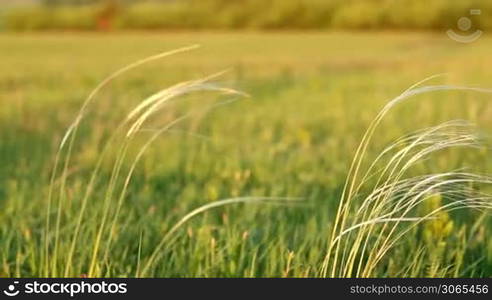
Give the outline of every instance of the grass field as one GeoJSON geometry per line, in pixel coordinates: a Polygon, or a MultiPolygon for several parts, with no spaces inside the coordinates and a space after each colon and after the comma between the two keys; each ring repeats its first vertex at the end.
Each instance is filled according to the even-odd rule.
{"type": "MultiPolygon", "coordinates": [[[[415,83],[433,74],[448,73],[426,84],[449,84],[492,87],[491,39],[486,36],[471,44],[457,44],[444,34],[402,33],[177,33],[162,34],[127,33],[117,34],[0,34],[0,276],[48,276],[269,277],[321,276],[339,201],[352,159],[365,130],[383,105],[415,83]],[[181,81],[199,79],[227,69],[226,73],[212,81],[249,93],[249,97],[239,97],[211,92],[197,92],[170,103],[151,119],[126,147],[127,151],[116,180],[112,180],[113,163],[124,144],[121,136],[111,142],[90,196],[84,200],[91,175],[111,134],[134,106],[157,91],[181,81]],[[108,85],[92,103],[79,128],[65,177],[54,178],[52,200],[49,205],[50,178],[60,141],[91,89],[114,71],[136,60],[161,52],[200,43],[201,48],[161,59],[132,70],[108,85]],[[222,199],[248,196],[304,198],[300,205],[279,205],[268,203],[233,204],[212,209],[196,216],[177,230],[171,239],[162,240],[171,227],[193,209],[222,199]],[[126,175],[143,144],[159,128],[187,112],[192,112],[191,117],[177,124],[156,140],[138,163],[120,207],[118,203],[126,175]],[[207,110],[213,103],[230,99],[239,101],[207,110]]],[[[491,222],[486,212],[465,209],[441,214],[406,233],[367,276],[492,276],[492,257],[491,222]]],[[[453,119],[466,119],[475,123],[486,140],[492,129],[492,95],[467,91],[439,91],[420,95],[398,106],[384,119],[368,149],[367,159],[374,158],[391,142],[407,133],[453,119]]],[[[444,172],[464,167],[479,173],[487,173],[492,167],[489,149],[446,150],[415,166],[410,173],[444,172]]]]}

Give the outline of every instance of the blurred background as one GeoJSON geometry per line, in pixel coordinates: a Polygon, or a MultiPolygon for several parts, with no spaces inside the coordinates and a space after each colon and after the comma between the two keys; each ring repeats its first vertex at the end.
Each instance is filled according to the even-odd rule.
{"type": "MultiPolygon", "coordinates": [[[[151,0],[147,1],[131,0],[11,0],[0,2],[1,18],[0,28],[7,31],[52,30],[96,30],[100,31],[113,30],[178,30],[182,29],[260,30],[354,29],[363,30],[389,29],[408,30],[442,30],[454,25],[456,20],[469,10],[479,7],[485,15],[492,13],[492,2],[484,0],[463,0],[457,1],[435,0],[275,0],[268,1],[258,0],[151,0]]],[[[475,21],[474,25],[483,29],[492,28],[492,18],[483,17],[475,21]]]]}

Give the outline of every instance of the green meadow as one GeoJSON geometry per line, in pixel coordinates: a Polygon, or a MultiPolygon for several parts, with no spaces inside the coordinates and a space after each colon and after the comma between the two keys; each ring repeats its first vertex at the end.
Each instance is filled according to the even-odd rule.
{"type": "MultiPolygon", "coordinates": [[[[381,32],[278,32],[217,33],[197,32],[151,33],[84,33],[0,34],[0,276],[143,277],[316,277],[320,276],[423,277],[492,276],[492,223],[486,210],[470,208],[441,212],[409,229],[368,271],[324,272],[323,265],[331,244],[338,207],[350,166],[366,129],[386,103],[419,81],[437,73],[442,75],[422,84],[492,87],[491,38],[485,35],[472,44],[456,43],[443,33],[381,32]],[[158,91],[181,82],[211,77],[205,88],[180,95],[154,112],[131,138],[120,124],[137,105],[158,91]],[[76,132],[60,150],[60,144],[91,90],[117,69],[146,57],[198,43],[198,48],[152,61],[126,72],[108,84],[91,100],[76,132]],[[207,207],[224,199],[242,200],[218,207],[207,207]],[[183,220],[187,214],[205,205],[207,209],[183,220]],[[141,153],[144,146],[154,136],[153,142],[141,153]]],[[[364,168],[388,145],[406,134],[452,120],[470,120],[487,146],[492,127],[492,95],[475,91],[445,90],[420,94],[395,106],[376,129],[364,155],[364,168]]],[[[407,173],[412,176],[465,169],[476,174],[490,174],[492,163],[487,147],[468,148],[459,146],[441,150],[416,163],[407,173]]],[[[433,194],[417,206],[416,212],[429,211],[447,201],[432,189],[433,194]]],[[[366,242],[378,249],[377,235],[369,229],[366,242]]],[[[367,248],[348,257],[364,263],[367,248]]],[[[470,184],[471,188],[490,192],[490,186],[470,184]]],[[[363,197],[372,191],[363,184],[359,192],[363,197]]]]}

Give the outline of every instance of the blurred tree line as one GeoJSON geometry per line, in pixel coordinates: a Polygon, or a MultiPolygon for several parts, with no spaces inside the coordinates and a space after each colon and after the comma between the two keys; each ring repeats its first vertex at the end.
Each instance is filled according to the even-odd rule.
{"type": "Polygon", "coordinates": [[[259,29],[263,30],[314,29],[357,29],[366,30],[389,29],[427,30],[438,30],[456,27],[457,20],[461,17],[471,17],[475,28],[485,29],[492,28],[492,1],[488,0],[314,0],[155,0],[151,1],[127,0],[37,0],[34,4],[11,7],[0,15],[2,29],[19,31],[34,30],[107,30],[130,29],[144,30],[207,29],[259,29]],[[469,16],[470,9],[481,9],[481,16],[469,16]]]}

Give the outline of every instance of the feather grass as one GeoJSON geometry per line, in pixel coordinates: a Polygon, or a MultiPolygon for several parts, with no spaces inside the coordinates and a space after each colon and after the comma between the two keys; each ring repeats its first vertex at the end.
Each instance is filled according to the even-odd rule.
{"type": "Polygon", "coordinates": [[[437,218],[440,212],[448,212],[463,208],[486,209],[492,208],[492,196],[478,192],[468,186],[475,185],[488,185],[492,183],[492,178],[484,175],[455,171],[411,177],[408,174],[412,167],[425,160],[431,155],[442,150],[459,147],[478,148],[482,146],[482,142],[471,124],[462,120],[449,121],[430,128],[426,128],[400,138],[383,150],[364,172],[363,165],[369,144],[382,120],[395,106],[415,96],[436,91],[469,91],[491,93],[488,89],[441,85],[418,87],[423,83],[436,77],[434,76],[416,84],[397,97],[386,104],[369,126],[362,138],[349,170],[337,212],[328,251],[321,267],[321,277],[372,277],[377,265],[390,250],[405,234],[420,223],[437,218]],[[424,215],[419,215],[416,211],[419,206],[436,193],[449,202],[424,215]]]}
{"type": "MultiPolygon", "coordinates": [[[[95,187],[101,173],[102,164],[108,156],[110,151],[116,147],[117,151],[103,201],[103,209],[100,220],[95,233],[87,275],[93,277],[100,275],[99,261],[108,261],[112,242],[116,237],[114,233],[118,218],[135,170],[139,162],[153,142],[160,136],[170,130],[177,124],[193,116],[196,112],[189,112],[169,122],[160,128],[153,130],[151,135],[135,156],[126,175],[122,174],[123,162],[129,158],[128,154],[129,148],[137,134],[144,131],[143,127],[149,119],[163,109],[168,102],[188,94],[207,91],[215,92],[229,96],[244,97],[248,95],[233,89],[222,87],[210,81],[225,73],[224,71],[204,78],[180,83],[164,89],[143,100],[132,109],[111,134],[98,157],[81,201],[81,207],[78,213],[76,224],[71,239],[69,250],[66,256],[66,264],[62,274],[66,277],[72,274],[72,265],[75,251],[80,243],[79,237],[83,226],[88,204],[93,199],[95,187]],[[103,237],[107,237],[102,256],[101,251],[103,237]],[[118,193],[118,181],[123,180],[118,193]]],[[[56,259],[49,258],[60,256],[58,252],[62,210],[70,160],[78,128],[90,105],[94,101],[97,94],[112,81],[123,74],[135,68],[158,59],[197,48],[199,46],[191,46],[163,53],[143,59],[122,68],[112,74],[104,80],[92,91],[84,102],[74,121],[67,130],[61,141],[55,160],[48,197],[48,203],[45,233],[46,240],[44,254],[44,277],[59,276],[60,270],[56,259]],[[59,187],[55,228],[53,234],[51,230],[51,207],[54,197],[54,188],[59,187]],[[51,246],[50,235],[54,235],[54,242],[51,246]],[[51,248],[54,253],[50,256],[51,248]]],[[[287,198],[257,197],[223,199],[202,206],[188,213],[166,233],[149,258],[143,266],[141,271],[137,271],[137,276],[144,276],[159,258],[164,247],[171,237],[182,225],[195,216],[214,208],[237,203],[268,202],[285,202],[299,199],[287,198]]],[[[238,100],[231,99],[210,105],[206,109],[211,110],[238,100]]],[[[139,270],[141,262],[139,257],[139,270]]]]}

